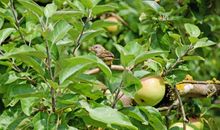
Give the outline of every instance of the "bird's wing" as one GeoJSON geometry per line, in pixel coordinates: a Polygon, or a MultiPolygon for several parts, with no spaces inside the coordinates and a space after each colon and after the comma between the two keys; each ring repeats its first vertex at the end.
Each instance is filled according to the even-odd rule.
{"type": "Polygon", "coordinates": [[[96,55],[100,58],[105,59],[114,59],[114,55],[110,52],[108,51],[104,51],[96,55]]]}
{"type": "Polygon", "coordinates": [[[103,51],[102,53],[98,53],[97,56],[103,60],[107,65],[111,65],[113,60],[114,60],[114,56],[111,52],[107,51],[103,51]]]}

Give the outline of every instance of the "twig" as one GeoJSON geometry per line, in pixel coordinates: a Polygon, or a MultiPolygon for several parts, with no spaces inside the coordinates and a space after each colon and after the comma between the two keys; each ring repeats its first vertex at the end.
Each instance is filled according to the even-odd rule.
{"type": "MultiPolygon", "coordinates": [[[[16,65],[12,59],[9,59],[9,60],[12,64],[14,70],[18,72],[22,72],[22,70],[17,66],[16,65]]],[[[35,85],[36,83],[36,81],[32,79],[28,76],[25,76],[25,79],[31,82],[32,85],[35,85]]],[[[4,56],[3,55],[5,54],[1,51],[3,50],[0,50],[0,55],[4,56]]]]}
{"type": "Polygon", "coordinates": [[[123,78],[122,80],[119,87],[117,88],[117,92],[116,93],[112,104],[112,108],[115,108],[115,106],[118,101],[123,95],[123,93],[120,97],[119,95],[123,84],[123,78]]]}
{"type": "MultiPolygon", "coordinates": [[[[51,66],[51,57],[49,47],[47,39],[46,41],[46,46],[47,60],[48,71],[49,71],[51,79],[54,81],[55,79],[53,75],[52,69],[51,66]]],[[[51,85],[50,87],[50,92],[52,97],[51,102],[52,100],[52,111],[55,112],[56,110],[56,104],[55,91],[53,87],[51,85]]]]}
{"type": "Polygon", "coordinates": [[[168,123],[169,118],[168,117],[171,111],[175,106],[179,105],[179,100],[176,100],[172,103],[173,104],[168,107],[167,108],[166,117],[165,115],[166,121],[166,125],[169,126],[169,121],[168,123]]]}
{"type": "Polygon", "coordinates": [[[180,96],[179,92],[176,87],[175,85],[174,88],[174,89],[177,96],[177,100],[178,99],[181,110],[181,112],[183,119],[183,129],[186,130],[186,122],[188,122],[187,118],[186,117],[184,107],[180,96]]]}
{"type": "Polygon", "coordinates": [[[72,52],[74,56],[76,55],[76,51],[77,51],[81,44],[80,41],[82,37],[85,30],[86,26],[91,19],[92,13],[92,12],[90,9],[88,12],[88,16],[86,20],[80,33],[76,41],[76,47],[74,47],[73,52],[72,52]]]}
{"type": "MultiPolygon", "coordinates": [[[[110,69],[113,70],[120,71],[129,70],[129,68],[124,68],[123,66],[119,65],[111,65],[110,69]]],[[[89,70],[84,73],[86,74],[95,74],[99,72],[101,70],[99,68],[96,68],[89,70]]]]}
{"type": "Polygon", "coordinates": [[[16,11],[13,3],[13,0],[10,0],[10,5],[14,19],[15,19],[15,29],[18,31],[21,38],[25,44],[27,44],[24,38],[24,35],[21,33],[20,28],[19,22],[16,15],[16,11]]]}
{"type": "Polygon", "coordinates": [[[176,66],[180,63],[182,62],[182,57],[183,57],[189,53],[193,48],[192,43],[182,56],[178,57],[175,63],[170,67],[163,72],[162,76],[166,76],[168,74],[172,71],[173,71],[176,66]]]}

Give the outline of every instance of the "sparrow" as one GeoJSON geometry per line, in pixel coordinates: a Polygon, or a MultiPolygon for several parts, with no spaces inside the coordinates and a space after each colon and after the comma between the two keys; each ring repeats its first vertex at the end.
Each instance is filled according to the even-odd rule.
{"type": "Polygon", "coordinates": [[[89,48],[89,50],[96,53],[96,56],[103,60],[106,64],[106,65],[111,66],[114,59],[114,55],[109,51],[105,49],[102,45],[98,44],[94,45],[93,46],[89,48]]]}

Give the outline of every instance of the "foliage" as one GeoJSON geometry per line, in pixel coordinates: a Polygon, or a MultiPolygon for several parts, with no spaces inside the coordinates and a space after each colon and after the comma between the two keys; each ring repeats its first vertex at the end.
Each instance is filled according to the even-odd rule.
{"type": "MultiPolygon", "coordinates": [[[[160,113],[155,107],[134,105],[129,107],[123,107],[120,101],[117,102],[117,93],[121,91],[127,96],[133,98],[135,92],[141,87],[139,79],[149,75],[163,75],[167,82],[171,86],[184,79],[185,75],[189,74],[199,80],[206,80],[214,78],[220,79],[220,64],[219,60],[220,54],[220,41],[219,37],[220,31],[220,5],[218,0],[176,0],[178,1],[170,0],[153,1],[147,0],[66,0],[0,0],[0,82],[0,129],[34,129],[38,130],[45,129],[98,129],[102,128],[109,129],[131,130],[146,129],[158,129],[165,130],[169,127],[165,122],[164,113],[160,113]],[[100,59],[93,54],[89,52],[89,47],[97,43],[101,44],[115,55],[116,59],[114,63],[130,69],[121,72],[112,70],[100,59]],[[112,13],[120,17],[119,22],[115,23],[103,20],[112,13]],[[93,75],[86,74],[85,72],[93,68],[98,68],[102,71],[93,75]],[[117,25],[119,30],[113,33],[107,31],[105,27],[117,25]],[[103,88],[110,90],[109,94],[103,93],[103,88]]],[[[220,119],[218,114],[220,105],[212,104],[213,98],[189,100],[184,99],[187,116],[192,117],[196,116],[203,120],[205,124],[205,129],[216,129],[220,119]]],[[[173,110],[168,117],[170,124],[182,119],[178,110],[173,110]]]]}

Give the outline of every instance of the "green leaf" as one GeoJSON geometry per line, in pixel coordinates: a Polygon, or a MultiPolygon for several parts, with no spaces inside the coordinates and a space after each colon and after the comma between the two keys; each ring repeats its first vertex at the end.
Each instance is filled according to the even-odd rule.
{"type": "Polygon", "coordinates": [[[132,125],[128,117],[115,109],[111,108],[112,107],[104,106],[95,108],[91,108],[88,103],[84,102],[81,101],[80,103],[84,109],[85,108],[89,113],[89,116],[93,119],[97,121],[102,122],[108,125],[107,126],[107,127],[112,128],[114,128],[114,125],[117,126],[124,128],[126,128],[132,130],[139,130],[133,125],[132,125]]]}
{"type": "Polygon", "coordinates": [[[169,32],[169,36],[173,38],[177,41],[180,41],[178,40],[182,37],[180,35],[172,32],[169,32]]]}
{"type": "Polygon", "coordinates": [[[8,22],[9,20],[12,25],[16,24],[15,23],[15,22],[12,11],[9,9],[2,9],[1,7],[0,12],[0,16],[3,17],[3,18],[8,20],[8,22]]]}
{"type": "Polygon", "coordinates": [[[91,26],[91,29],[99,29],[105,27],[107,27],[113,25],[117,25],[117,23],[109,22],[111,21],[101,20],[97,20],[93,22],[91,26]]]}
{"type": "Polygon", "coordinates": [[[73,83],[73,84],[68,87],[68,88],[74,92],[78,93],[90,98],[91,99],[95,100],[103,96],[103,93],[99,87],[100,86],[96,86],[90,83],[73,83]]]}
{"type": "Polygon", "coordinates": [[[48,128],[46,128],[47,124],[48,114],[45,112],[39,112],[33,117],[32,121],[34,126],[34,128],[35,130],[39,129],[37,130],[43,129],[41,130],[46,129],[48,128]]]}
{"type": "Polygon", "coordinates": [[[72,27],[70,24],[63,20],[62,20],[58,22],[55,26],[54,30],[49,34],[48,38],[52,43],[53,44],[57,43],[58,41],[63,39],[66,35],[68,32],[72,27]]]}
{"type": "Polygon", "coordinates": [[[4,110],[2,114],[0,116],[0,129],[2,130],[6,130],[9,124],[15,120],[16,120],[17,116],[18,118],[19,112],[21,110],[17,110],[14,108],[11,108],[4,110]]]}
{"type": "Polygon", "coordinates": [[[1,113],[0,120],[0,129],[3,130],[13,130],[18,129],[18,126],[23,123],[25,122],[21,122],[26,118],[27,118],[21,111],[21,109],[17,108],[10,108],[10,106],[7,110],[6,108],[2,114],[1,113]]]}
{"type": "Polygon", "coordinates": [[[135,55],[131,54],[124,55],[124,53],[121,53],[120,58],[121,64],[125,67],[130,66],[128,65],[133,65],[131,64],[132,62],[132,61],[135,57],[135,55]]]}
{"type": "Polygon", "coordinates": [[[101,14],[105,12],[109,12],[110,10],[110,12],[115,10],[116,6],[112,4],[107,4],[109,5],[99,5],[95,6],[92,10],[93,15],[96,15],[101,14]]]}
{"type": "Polygon", "coordinates": [[[93,67],[97,66],[104,72],[107,77],[111,77],[111,71],[107,65],[100,59],[95,56],[91,56],[91,55],[89,56],[81,56],[70,58],[60,61],[62,68],[65,68],[60,71],[59,77],[60,83],[65,82],[63,81],[67,79],[71,76],[72,76],[83,73],[84,72],[90,68],[93,67]]]}
{"type": "Polygon", "coordinates": [[[163,122],[162,123],[162,119],[161,115],[158,110],[153,107],[148,106],[144,107],[143,108],[142,106],[138,108],[143,112],[145,113],[148,118],[149,124],[156,130],[167,130],[167,129],[163,122]]]}
{"type": "Polygon", "coordinates": [[[19,57],[19,55],[21,59],[23,55],[36,57],[40,59],[45,59],[46,57],[45,53],[41,51],[38,51],[33,48],[30,47],[26,45],[24,45],[18,48],[13,49],[13,51],[9,52],[4,54],[4,56],[1,56],[0,59],[7,59],[13,57],[19,57]]]}
{"type": "Polygon", "coordinates": [[[63,108],[63,105],[72,105],[78,103],[79,97],[79,95],[77,94],[68,93],[58,96],[57,97],[57,107],[59,108],[61,105],[63,108]]]}
{"type": "Polygon", "coordinates": [[[154,10],[154,11],[158,11],[162,8],[161,7],[156,1],[144,0],[143,1],[143,3],[154,10]]]}
{"type": "Polygon", "coordinates": [[[210,40],[207,40],[207,38],[203,38],[199,40],[195,43],[194,48],[196,49],[197,48],[211,46],[216,44],[216,43],[210,40]]]}
{"type": "Polygon", "coordinates": [[[45,72],[41,65],[39,64],[41,63],[39,63],[33,58],[31,56],[25,55],[19,54],[21,55],[16,55],[12,56],[16,58],[17,59],[18,59],[23,62],[27,65],[31,67],[37,72],[39,73],[37,74],[44,75],[45,73],[45,72]]]}
{"type": "Polygon", "coordinates": [[[48,83],[51,85],[49,86],[55,89],[55,90],[59,87],[58,83],[51,80],[48,80],[48,83]]]}
{"type": "Polygon", "coordinates": [[[42,92],[36,90],[35,88],[28,84],[17,84],[10,88],[9,96],[12,97],[19,98],[34,97],[38,97],[43,96],[42,92]]]}
{"type": "Polygon", "coordinates": [[[138,64],[150,58],[161,55],[161,54],[165,54],[169,52],[165,51],[150,51],[148,52],[147,52],[140,54],[134,59],[134,63],[137,64],[138,64]]]}
{"type": "Polygon", "coordinates": [[[49,130],[57,130],[57,125],[58,127],[57,122],[59,119],[58,120],[58,115],[55,113],[51,113],[53,114],[50,114],[48,119],[47,128],[49,130]]]}
{"type": "Polygon", "coordinates": [[[97,30],[89,30],[84,32],[80,41],[80,42],[84,42],[88,41],[93,38],[103,33],[105,31],[101,29],[97,30]]]}
{"type": "Polygon", "coordinates": [[[144,50],[142,46],[136,42],[134,41],[130,41],[132,42],[127,43],[125,47],[124,47],[130,55],[131,54],[132,54],[136,56],[140,53],[144,52],[144,50]]]}
{"type": "Polygon", "coordinates": [[[120,45],[118,44],[114,44],[114,45],[120,54],[120,56],[123,52],[124,55],[128,53],[126,49],[120,45]]]}
{"type": "Polygon", "coordinates": [[[190,43],[195,44],[199,39],[196,37],[190,37],[192,36],[189,37],[190,43]]]}
{"type": "Polygon", "coordinates": [[[185,54],[189,48],[189,45],[182,45],[184,46],[180,46],[175,49],[175,54],[176,52],[177,57],[181,57],[185,55],[185,54]]]}
{"type": "Polygon", "coordinates": [[[25,122],[22,122],[29,119],[24,115],[22,114],[19,116],[12,122],[10,124],[7,128],[9,130],[13,130],[11,129],[15,130],[13,129],[19,129],[19,126],[23,124],[25,122]]]}
{"type": "Polygon", "coordinates": [[[33,97],[26,97],[28,98],[24,98],[20,99],[22,111],[28,116],[30,116],[33,111],[33,110],[34,103],[35,105],[37,101],[38,103],[39,98],[33,97]]]}
{"type": "Polygon", "coordinates": [[[126,94],[130,96],[130,97],[134,97],[136,91],[140,89],[142,87],[141,83],[139,79],[135,77],[134,76],[132,73],[126,71],[126,72],[123,73],[123,81],[124,85],[123,90],[125,93],[126,94]]]}
{"type": "Polygon", "coordinates": [[[18,2],[22,4],[24,7],[33,12],[39,16],[43,16],[44,13],[42,7],[39,6],[39,5],[32,1],[24,0],[18,0],[18,2]]]}
{"type": "Polygon", "coordinates": [[[45,54],[43,52],[37,51],[34,49],[25,45],[26,46],[22,46],[19,48],[14,49],[14,51],[13,52],[5,53],[5,55],[1,57],[0,58],[1,59],[6,59],[13,58],[17,59],[21,61],[27,65],[32,67],[35,71],[42,75],[44,75],[45,72],[39,62],[37,62],[35,57],[42,59],[46,58],[45,54]]]}
{"type": "Polygon", "coordinates": [[[60,76],[59,74],[60,83],[62,83],[67,79],[72,76],[74,76],[78,74],[80,74],[84,72],[90,68],[92,66],[94,66],[94,63],[83,63],[85,64],[80,64],[73,66],[67,67],[62,71],[61,72],[60,76]]]}
{"type": "Polygon", "coordinates": [[[122,111],[121,112],[125,114],[129,117],[135,118],[134,119],[139,121],[144,125],[149,125],[149,123],[147,119],[146,120],[145,115],[143,115],[138,107],[131,107],[127,108],[122,109],[122,111]]]}
{"type": "Polygon", "coordinates": [[[200,34],[200,29],[195,25],[189,23],[185,23],[187,24],[184,24],[184,26],[188,34],[192,37],[198,37],[200,34]]]}
{"type": "Polygon", "coordinates": [[[193,60],[193,61],[196,60],[204,60],[202,61],[206,60],[202,57],[200,56],[184,56],[183,59],[184,61],[193,60]]]}
{"type": "Polygon", "coordinates": [[[62,11],[56,11],[51,18],[54,20],[58,21],[61,20],[71,20],[71,19],[76,17],[80,17],[84,14],[82,12],[78,11],[66,11],[60,10],[62,11]]]}
{"type": "Polygon", "coordinates": [[[15,29],[13,28],[7,28],[0,30],[0,46],[2,42],[8,37],[9,37],[12,32],[15,32],[15,29]]]}
{"type": "Polygon", "coordinates": [[[134,41],[128,43],[128,45],[127,43],[125,47],[120,46],[122,45],[114,44],[114,45],[119,52],[120,54],[120,60],[122,65],[126,67],[126,66],[133,65],[134,63],[135,56],[140,53],[143,52],[143,49],[141,45],[140,45],[136,42],[132,42],[134,41]]]}
{"type": "Polygon", "coordinates": [[[4,18],[0,17],[0,29],[1,29],[4,23],[4,18]]]}
{"type": "Polygon", "coordinates": [[[57,6],[53,3],[51,4],[47,4],[45,8],[44,9],[44,15],[48,18],[52,16],[56,11],[57,10],[57,6]]]}
{"type": "Polygon", "coordinates": [[[80,0],[82,4],[86,7],[90,9],[94,7],[93,0],[80,0]]]}

